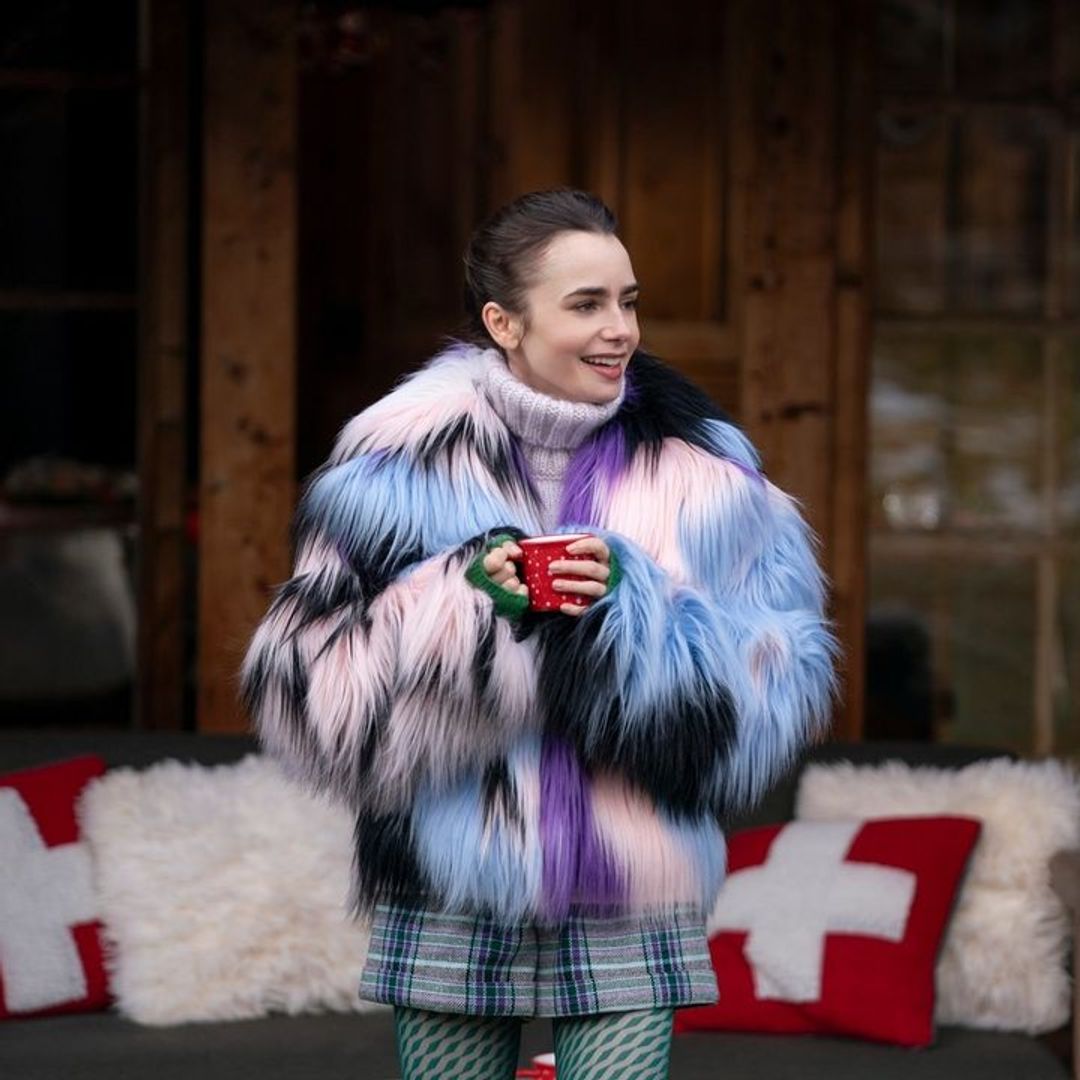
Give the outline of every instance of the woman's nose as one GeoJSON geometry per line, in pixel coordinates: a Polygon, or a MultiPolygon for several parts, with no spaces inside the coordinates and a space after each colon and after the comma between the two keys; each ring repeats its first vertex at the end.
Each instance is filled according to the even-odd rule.
{"type": "Polygon", "coordinates": [[[620,309],[619,311],[612,316],[603,330],[602,334],[610,338],[624,338],[629,336],[630,332],[630,325],[628,315],[620,309]]]}

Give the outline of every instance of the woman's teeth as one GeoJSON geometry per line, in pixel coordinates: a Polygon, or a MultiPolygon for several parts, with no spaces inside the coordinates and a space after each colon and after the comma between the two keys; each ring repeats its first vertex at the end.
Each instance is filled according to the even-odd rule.
{"type": "Polygon", "coordinates": [[[582,357],[583,362],[595,366],[611,367],[618,366],[619,360],[615,359],[597,358],[592,358],[582,357]]]}

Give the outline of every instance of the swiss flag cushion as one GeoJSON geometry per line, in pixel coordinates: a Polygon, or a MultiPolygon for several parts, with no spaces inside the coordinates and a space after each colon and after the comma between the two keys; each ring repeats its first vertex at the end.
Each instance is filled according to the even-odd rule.
{"type": "Polygon", "coordinates": [[[728,877],[709,921],[710,948],[720,993],[719,1004],[684,1008],[676,1014],[676,1031],[707,1030],[840,1034],[919,1047],[932,1042],[935,961],[960,882],[981,827],[978,819],[942,816],[864,821],[816,822],[798,821],[739,832],[728,840],[728,877]]]}
{"type": "Polygon", "coordinates": [[[111,1001],[103,962],[98,905],[93,887],[89,850],[80,840],[75,811],[76,800],[90,780],[105,773],[105,760],[93,754],[0,777],[0,1019],[99,1010],[111,1001]]]}

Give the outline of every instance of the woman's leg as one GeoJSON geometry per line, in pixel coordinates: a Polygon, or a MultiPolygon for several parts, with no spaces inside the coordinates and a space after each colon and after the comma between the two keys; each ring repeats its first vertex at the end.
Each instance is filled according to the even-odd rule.
{"type": "Polygon", "coordinates": [[[558,1018],[553,1020],[556,1067],[559,1080],[666,1080],[668,1073],[673,1016],[671,1007],[558,1018]]]}
{"type": "Polygon", "coordinates": [[[522,1022],[520,1017],[488,1017],[436,1012],[397,1006],[394,1011],[396,1039],[403,1080],[512,1080],[517,1066],[522,1022]]]}

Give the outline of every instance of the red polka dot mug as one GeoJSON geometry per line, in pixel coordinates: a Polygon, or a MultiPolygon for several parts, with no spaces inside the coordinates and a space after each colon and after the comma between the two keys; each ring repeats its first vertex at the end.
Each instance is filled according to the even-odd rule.
{"type": "Polygon", "coordinates": [[[579,575],[566,574],[553,575],[548,572],[548,565],[555,560],[590,560],[594,557],[591,553],[573,554],[567,552],[566,546],[591,535],[586,533],[575,533],[533,537],[520,540],[518,544],[523,553],[520,576],[529,589],[530,609],[537,611],[558,611],[562,605],[568,603],[586,606],[592,602],[593,597],[557,591],[551,586],[556,577],[563,580],[589,580],[579,575]]]}

